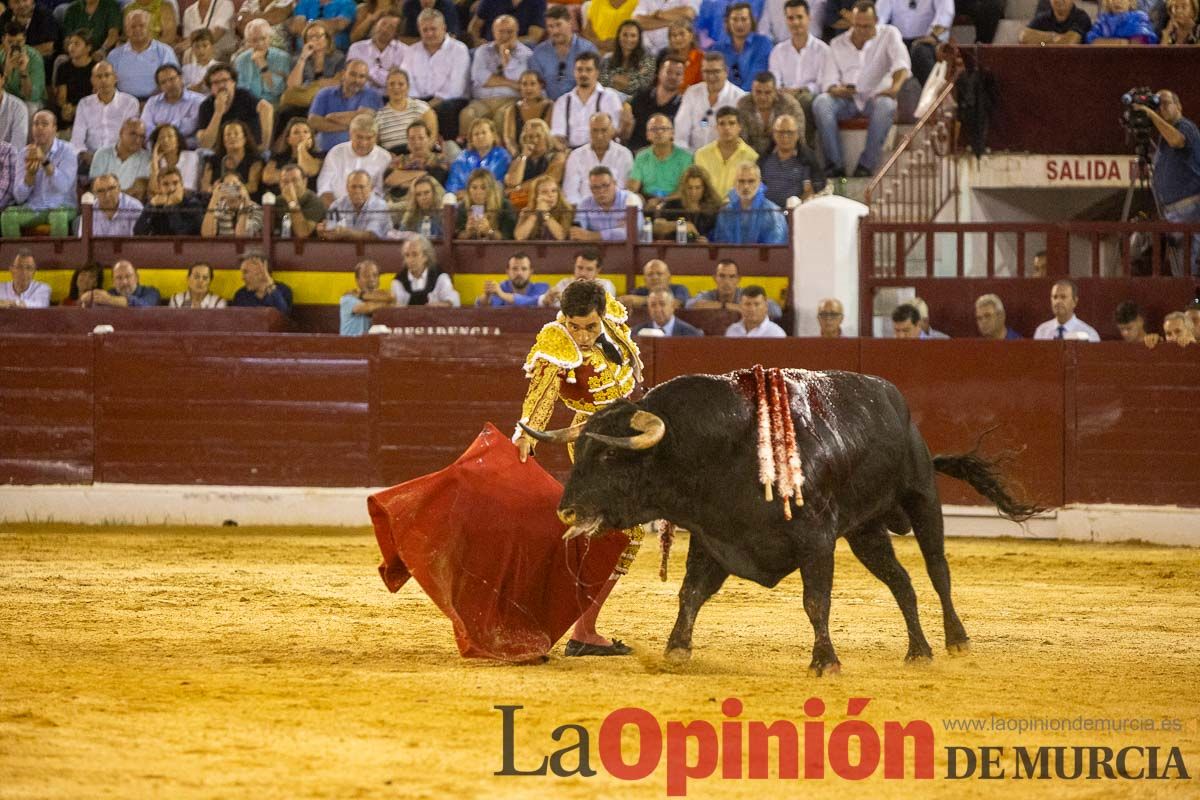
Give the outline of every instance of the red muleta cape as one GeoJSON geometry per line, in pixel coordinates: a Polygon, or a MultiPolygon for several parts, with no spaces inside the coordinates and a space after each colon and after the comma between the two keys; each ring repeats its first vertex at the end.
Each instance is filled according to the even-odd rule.
{"type": "Polygon", "coordinates": [[[556,513],[563,487],[533,460],[520,464],[516,446],[489,422],[464,454],[447,468],[369,496],[367,503],[383,558],[379,571],[389,590],[396,593],[411,576],[451,621],[461,656],[522,662],[546,655],[592,601],[611,574],[628,539],[618,531],[594,538],[561,539],[565,530],[556,513]]]}

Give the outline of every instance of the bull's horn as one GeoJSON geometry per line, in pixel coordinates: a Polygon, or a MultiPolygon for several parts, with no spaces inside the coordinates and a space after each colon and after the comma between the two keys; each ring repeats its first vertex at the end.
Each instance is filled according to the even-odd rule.
{"type": "Polygon", "coordinates": [[[585,423],[581,423],[565,428],[547,431],[541,431],[530,427],[523,423],[519,423],[520,428],[537,441],[561,444],[566,444],[575,442],[581,434],[585,423]]]}
{"type": "Polygon", "coordinates": [[[598,441],[623,449],[642,450],[648,449],[659,443],[665,434],[665,423],[661,418],[650,412],[639,410],[632,417],[629,424],[633,429],[642,432],[635,436],[629,437],[616,437],[593,433],[587,434],[598,441]]]}

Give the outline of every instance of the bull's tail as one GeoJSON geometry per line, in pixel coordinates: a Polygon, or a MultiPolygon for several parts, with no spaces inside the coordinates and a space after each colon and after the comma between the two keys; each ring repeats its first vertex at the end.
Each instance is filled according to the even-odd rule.
{"type": "Polygon", "coordinates": [[[1021,503],[1012,497],[999,469],[999,464],[1006,459],[1002,456],[992,461],[979,456],[974,449],[971,453],[952,455],[936,455],[932,460],[935,470],[950,477],[967,482],[980,494],[996,505],[1002,516],[1017,522],[1023,522],[1045,511],[1044,507],[1021,503]]]}

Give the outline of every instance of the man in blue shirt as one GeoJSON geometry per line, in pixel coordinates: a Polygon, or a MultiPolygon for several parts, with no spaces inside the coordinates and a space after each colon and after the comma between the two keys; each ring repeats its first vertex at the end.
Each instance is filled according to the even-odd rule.
{"type": "Polygon", "coordinates": [[[80,306],[140,307],[157,307],[161,300],[159,291],[153,287],[141,285],[137,269],[127,260],[122,260],[113,265],[113,287],[107,291],[100,289],[93,289],[80,296],[80,306]]]}
{"type": "Polygon", "coordinates": [[[632,332],[635,335],[655,335],[642,333],[648,330],[658,330],[664,336],[698,337],[704,335],[703,331],[675,316],[675,298],[669,289],[660,287],[649,292],[647,306],[650,320],[634,328],[632,332]]]}
{"type": "Polygon", "coordinates": [[[142,101],[159,91],[155,79],[157,69],[164,64],[179,64],[174,50],[167,45],[150,37],[149,13],[141,9],[135,9],[126,16],[125,27],[127,43],[114,48],[108,53],[107,60],[116,72],[118,89],[142,101]]]}
{"type": "Polygon", "coordinates": [[[335,47],[344,54],[350,46],[350,28],[356,18],[356,5],[354,0],[297,0],[291,26],[293,33],[300,35],[308,22],[318,19],[325,21],[333,37],[335,47]]]}
{"type": "Polygon", "coordinates": [[[290,315],[293,302],[292,290],[285,284],[273,281],[266,258],[255,253],[245,253],[238,264],[243,278],[244,286],[238,290],[229,305],[236,307],[273,307],[286,317],[290,315]]]}
{"type": "Polygon", "coordinates": [[[349,125],[361,108],[380,109],[384,103],[379,93],[367,85],[369,70],[366,63],[356,58],[348,62],[342,74],[341,85],[322,88],[316,95],[310,107],[308,120],[311,128],[317,132],[317,148],[326,154],[338,144],[349,141],[349,125]]]}
{"type": "Polygon", "coordinates": [[[766,198],[759,167],[746,161],[737,168],[734,189],[729,193],[728,202],[720,211],[713,237],[714,241],[747,244],[785,244],[787,240],[787,225],[781,208],[766,198]]]}
{"type": "Polygon", "coordinates": [[[77,215],[76,182],[78,163],[77,154],[70,144],[57,137],[57,119],[52,111],[42,109],[34,115],[31,130],[31,140],[24,150],[24,161],[14,165],[15,180],[12,189],[14,201],[19,204],[4,209],[0,221],[0,230],[5,238],[20,237],[22,228],[33,225],[49,223],[52,237],[69,236],[71,223],[77,215]]]}
{"type": "Polygon", "coordinates": [[[592,44],[574,33],[570,13],[567,7],[555,5],[546,11],[546,28],[549,38],[534,48],[530,66],[541,75],[546,85],[546,94],[549,99],[554,100],[572,90],[575,86],[574,71],[575,59],[580,53],[596,51],[592,44]]]}
{"type": "Polygon", "coordinates": [[[640,200],[637,195],[619,188],[611,170],[605,166],[596,166],[589,173],[590,195],[582,200],[577,207],[574,220],[569,236],[572,241],[625,241],[627,237],[625,220],[627,204],[637,205],[637,230],[642,230],[644,220],[640,200]]]}
{"type": "Polygon", "coordinates": [[[476,306],[505,307],[503,306],[537,308],[540,299],[549,289],[548,283],[531,281],[533,271],[532,262],[529,256],[521,251],[509,258],[506,270],[508,279],[499,283],[489,280],[484,282],[484,293],[476,301],[476,306]]]}
{"type": "Polygon", "coordinates": [[[379,267],[373,260],[368,259],[358,262],[355,268],[355,278],[358,290],[345,294],[339,302],[340,322],[340,334],[353,336],[367,333],[372,323],[371,315],[377,310],[393,305],[396,299],[391,292],[379,290],[380,276],[379,267]]]}
{"type": "MultiPolygon", "coordinates": [[[[1158,92],[1160,113],[1141,105],[1133,105],[1134,109],[1145,112],[1161,136],[1153,161],[1153,188],[1164,219],[1175,223],[1200,223],[1200,131],[1194,122],[1183,117],[1181,104],[1177,94],[1165,89],[1158,92]]],[[[1193,234],[1191,238],[1192,262],[1189,270],[1192,276],[1200,276],[1200,234],[1193,234]]]]}
{"type": "Polygon", "coordinates": [[[713,48],[724,56],[729,70],[729,80],[743,90],[749,92],[755,76],[768,69],[770,55],[774,45],[769,37],[754,32],[755,23],[750,4],[745,2],[737,2],[727,7],[725,18],[726,37],[713,48]]]}

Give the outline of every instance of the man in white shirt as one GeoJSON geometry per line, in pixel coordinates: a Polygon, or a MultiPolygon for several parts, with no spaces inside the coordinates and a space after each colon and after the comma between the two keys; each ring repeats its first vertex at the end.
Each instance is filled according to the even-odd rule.
{"type": "Polygon", "coordinates": [[[17,252],[10,269],[12,280],[0,284],[0,308],[45,308],[49,306],[51,291],[48,284],[33,279],[37,269],[36,260],[29,249],[22,249],[17,252]]]}
{"type": "Polygon", "coordinates": [[[609,295],[615,297],[616,293],[614,285],[606,279],[598,277],[602,267],[602,257],[599,251],[589,247],[576,254],[573,263],[573,272],[572,277],[562,279],[539,298],[538,306],[558,308],[560,303],[561,294],[570,283],[577,280],[594,280],[601,284],[609,295]]]}
{"type": "Polygon", "coordinates": [[[742,289],[739,303],[742,319],[728,327],[725,333],[725,337],[766,338],[785,338],[786,334],[782,328],[768,318],[768,302],[764,288],[757,285],[749,285],[742,289]]]}
{"type": "Polygon", "coordinates": [[[83,155],[83,164],[89,164],[91,157],[98,149],[117,144],[120,130],[126,119],[139,117],[139,103],[133,96],[117,90],[116,72],[108,61],[100,61],[92,68],[91,81],[94,94],[82,98],[78,104],[72,132],[71,145],[83,155]]]}
{"type": "Polygon", "coordinates": [[[1032,337],[1036,340],[1051,340],[1055,339],[1082,340],[1097,342],[1101,340],[1096,330],[1076,317],[1074,312],[1078,302],[1078,290],[1074,282],[1068,279],[1060,279],[1052,286],[1051,302],[1054,318],[1039,325],[1032,337]]]}
{"type": "Polygon", "coordinates": [[[812,109],[827,167],[827,175],[833,178],[846,177],[848,167],[843,162],[838,130],[839,120],[864,117],[868,119],[867,143],[853,172],[853,177],[870,177],[881,164],[883,146],[895,119],[897,94],[910,73],[909,55],[896,28],[878,24],[874,5],[868,0],[860,0],[853,6],[851,30],[834,38],[821,78],[822,94],[813,102],[812,109]]]}
{"type": "Polygon", "coordinates": [[[619,185],[624,185],[632,169],[633,159],[632,153],[622,145],[613,141],[614,131],[611,119],[607,113],[597,113],[592,116],[589,123],[590,143],[572,151],[565,164],[562,191],[564,197],[571,205],[576,206],[591,193],[588,176],[594,167],[603,165],[609,169],[619,185]]]}
{"type": "Polygon", "coordinates": [[[492,119],[499,131],[503,129],[503,114],[519,97],[520,77],[529,67],[533,51],[518,39],[519,23],[515,17],[506,14],[497,17],[492,25],[493,41],[477,48],[474,53],[471,70],[471,83],[474,100],[460,113],[460,130],[469,131],[476,118],[487,117],[492,119]]]}
{"type": "Polygon", "coordinates": [[[893,25],[900,31],[904,44],[910,48],[913,75],[923,86],[936,61],[936,49],[938,44],[947,40],[956,13],[954,0],[879,0],[878,9],[880,23],[893,25]]]}
{"type": "Polygon", "coordinates": [[[142,203],[122,191],[118,176],[112,173],[105,173],[95,178],[92,183],[92,192],[96,199],[93,209],[91,236],[96,237],[130,237],[143,209],[142,203]]]}
{"type": "Polygon", "coordinates": [[[28,106],[19,98],[7,92],[0,85],[0,140],[11,144],[14,149],[21,150],[26,146],[30,123],[28,106]]]}
{"type": "Polygon", "coordinates": [[[617,92],[599,85],[599,58],[595,52],[584,52],[577,55],[574,66],[575,88],[556,99],[552,114],[551,131],[567,148],[578,148],[589,142],[590,134],[590,121],[594,114],[603,113],[609,115],[614,131],[620,125],[622,102],[617,92]]]}
{"type": "Polygon", "coordinates": [[[670,25],[677,20],[692,21],[696,18],[700,5],[700,0],[640,0],[634,12],[634,19],[641,25],[643,32],[643,46],[647,52],[657,55],[668,46],[668,33],[670,25]]]}
{"type": "Polygon", "coordinates": [[[675,118],[675,141],[678,146],[694,151],[716,139],[716,113],[721,107],[728,106],[736,107],[738,100],[747,93],[728,81],[728,72],[724,57],[720,53],[711,51],[704,54],[701,72],[703,79],[701,83],[691,86],[684,92],[678,113],[675,118]]]}
{"type": "Polygon", "coordinates": [[[368,113],[362,113],[351,121],[349,131],[350,141],[335,146],[326,156],[317,180],[317,192],[328,207],[344,196],[347,180],[354,171],[364,171],[370,176],[374,190],[382,196],[384,176],[392,160],[392,154],[377,144],[378,129],[375,119],[368,113]]]}
{"type": "Polygon", "coordinates": [[[820,77],[830,56],[830,46],[810,33],[811,20],[807,0],[787,0],[783,7],[790,38],[776,45],[769,59],[769,69],[776,77],[780,90],[791,94],[800,104],[804,114],[806,138],[804,142],[811,147],[815,146],[815,123],[812,111],[812,103],[821,90],[820,77]]]}
{"type": "Polygon", "coordinates": [[[373,25],[370,38],[358,41],[351,45],[347,54],[347,60],[356,59],[363,61],[368,67],[368,85],[383,93],[386,88],[387,78],[392,69],[400,69],[409,48],[395,38],[399,23],[399,17],[389,14],[379,18],[373,25]]]}
{"type": "Polygon", "coordinates": [[[448,36],[444,16],[434,8],[426,8],[417,16],[420,41],[410,46],[404,60],[404,68],[410,76],[410,96],[425,100],[434,110],[438,118],[439,131],[449,140],[459,135],[459,114],[468,102],[470,67],[470,54],[465,44],[448,36]]]}
{"type": "Polygon", "coordinates": [[[404,266],[392,282],[391,289],[397,306],[426,305],[433,307],[461,307],[461,296],[453,287],[451,277],[437,268],[432,244],[423,235],[404,241],[401,251],[404,266]]]}

